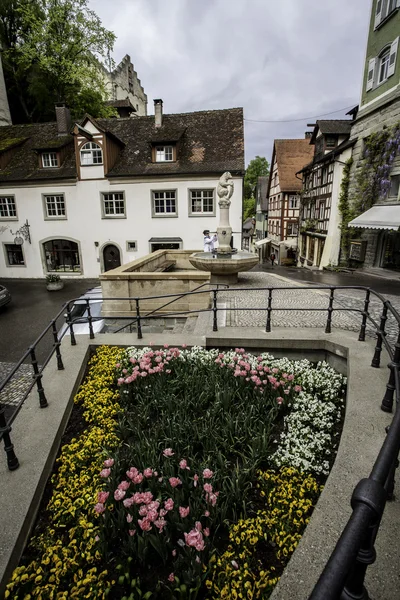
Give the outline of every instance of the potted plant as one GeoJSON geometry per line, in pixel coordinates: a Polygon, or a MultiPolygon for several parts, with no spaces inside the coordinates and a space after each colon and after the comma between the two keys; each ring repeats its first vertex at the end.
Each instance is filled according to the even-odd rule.
{"type": "Polygon", "coordinates": [[[54,291],[61,290],[64,286],[64,282],[59,278],[61,277],[57,274],[48,274],[46,277],[46,286],[48,291],[54,291]]]}

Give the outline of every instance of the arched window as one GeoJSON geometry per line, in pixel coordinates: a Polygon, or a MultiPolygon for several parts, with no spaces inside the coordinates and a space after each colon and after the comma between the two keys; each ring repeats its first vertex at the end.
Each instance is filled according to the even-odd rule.
{"type": "Polygon", "coordinates": [[[46,267],[48,272],[68,273],[69,272],[81,272],[81,263],[78,244],[74,241],[63,239],[53,239],[45,242],[43,244],[44,253],[46,261],[46,267]]]}
{"type": "Polygon", "coordinates": [[[390,53],[390,46],[383,50],[378,59],[378,79],[377,83],[379,84],[385,81],[388,77],[388,73],[390,53]]]}
{"type": "Polygon", "coordinates": [[[102,155],[102,151],[101,147],[97,144],[93,142],[87,142],[81,147],[80,154],[81,159],[80,160],[82,166],[93,165],[99,165],[103,163],[102,155]]]}

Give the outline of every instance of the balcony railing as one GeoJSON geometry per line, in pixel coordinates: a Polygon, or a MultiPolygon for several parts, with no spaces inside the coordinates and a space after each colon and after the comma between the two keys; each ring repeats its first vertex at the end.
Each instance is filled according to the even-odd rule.
{"type": "MultiPolygon", "coordinates": [[[[360,318],[359,342],[365,341],[367,325],[371,326],[376,335],[376,342],[371,366],[377,369],[380,365],[381,355],[384,346],[390,358],[388,380],[381,404],[382,411],[392,412],[395,397],[397,406],[400,390],[400,316],[391,303],[380,294],[371,289],[360,286],[312,286],[240,288],[241,292],[264,291],[266,300],[264,307],[239,308],[218,308],[218,296],[222,291],[217,287],[210,289],[199,289],[185,294],[152,296],[152,300],[162,300],[160,307],[147,314],[141,312],[140,302],[151,298],[103,298],[103,300],[129,300],[135,303],[135,317],[121,317],[127,322],[119,330],[135,327],[138,339],[142,338],[143,319],[150,320],[160,317],[160,311],[183,297],[198,294],[211,294],[211,308],[180,312],[162,313],[163,317],[195,314],[212,311],[212,331],[218,331],[218,314],[219,310],[265,311],[265,332],[272,332],[272,314],[278,311],[326,311],[325,333],[330,334],[332,330],[332,318],[335,311],[355,312],[360,318]],[[285,290],[322,289],[329,292],[327,306],[323,308],[289,307],[272,306],[275,292],[285,290]],[[352,289],[364,291],[365,295],[362,309],[338,307],[334,306],[336,292],[352,289]],[[389,313],[395,321],[397,329],[396,341],[391,345],[387,335],[386,326],[389,313]],[[371,296],[381,303],[380,321],[375,320],[370,311],[371,296]]],[[[391,425],[387,429],[387,435],[368,478],[361,479],[354,490],[351,501],[353,512],[309,599],[314,600],[368,600],[368,595],[364,586],[365,573],[369,565],[376,561],[374,544],[386,503],[393,495],[395,471],[398,465],[398,456],[400,448],[400,410],[396,410],[391,425]]],[[[8,467],[12,471],[19,467],[18,459],[11,440],[11,426],[26,398],[35,385],[37,389],[40,408],[45,409],[48,404],[42,383],[43,371],[55,352],[58,370],[65,369],[60,349],[61,339],[58,333],[57,322],[65,312],[72,346],[77,344],[73,326],[83,318],[73,319],[71,309],[76,299],[68,301],[29,348],[14,368],[0,384],[0,395],[28,358],[33,368],[33,380],[23,394],[12,415],[6,418],[5,406],[0,404],[0,442],[3,438],[8,467]],[[52,350],[39,366],[37,357],[40,344],[49,334],[53,340],[52,350]]],[[[95,338],[93,324],[96,319],[91,315],[90,298],[87,302],[87,320],[90,340],[95,338]]],[[[239,290],[231,288],[223,290],[224,294],[233,294],[239,290]]]]}

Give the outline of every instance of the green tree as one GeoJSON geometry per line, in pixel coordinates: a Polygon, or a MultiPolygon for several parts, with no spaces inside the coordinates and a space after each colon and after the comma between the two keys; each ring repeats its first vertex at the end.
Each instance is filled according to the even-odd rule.
{"type": "Polygon", "coordinates": [[[255,193],[258,177],[269,175],[269,163],[265,157],[256,156],[255,158],[250,161],[245,173],[244,182],[244,191],[243,214],[243,220],[255,214],[256,204],[255,193]]]}
{"type": "Polygon", "coordinates": [[[88,6],[88,0],[2,0],[0,11],[0,40],[3,46],[4,68],[9,94],[17,96],[19,112],[22,113],[25,121],[40,121],[54,118],[54,106],[56,102],[67,101],[76,117],[87,111],[96,116],[107,116],[109,110],[104,104],[105,96],[105,84],[99,61],[108,57],[115,41],[115,35],[102,26],[100,19],[88,6]]]}

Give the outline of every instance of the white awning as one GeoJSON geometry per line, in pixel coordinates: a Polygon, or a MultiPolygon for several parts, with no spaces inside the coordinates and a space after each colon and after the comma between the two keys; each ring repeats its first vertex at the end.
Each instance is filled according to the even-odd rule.
{"type": "Polygon", "coordinates": [[[348,225],[351,227],[370,229],[374,229],[397,230],[400,226],[400,204],[394,205],[375,205],[364,213],[352,220],[348,225]]]}
{"type": "Polygon", "coordinates": [[[271,242],[271,239],[267,238],[264,238],[264,239],[256,241],[255,244],[255,246],[259,247],[265,244],[267,244],[271,242]]]}

